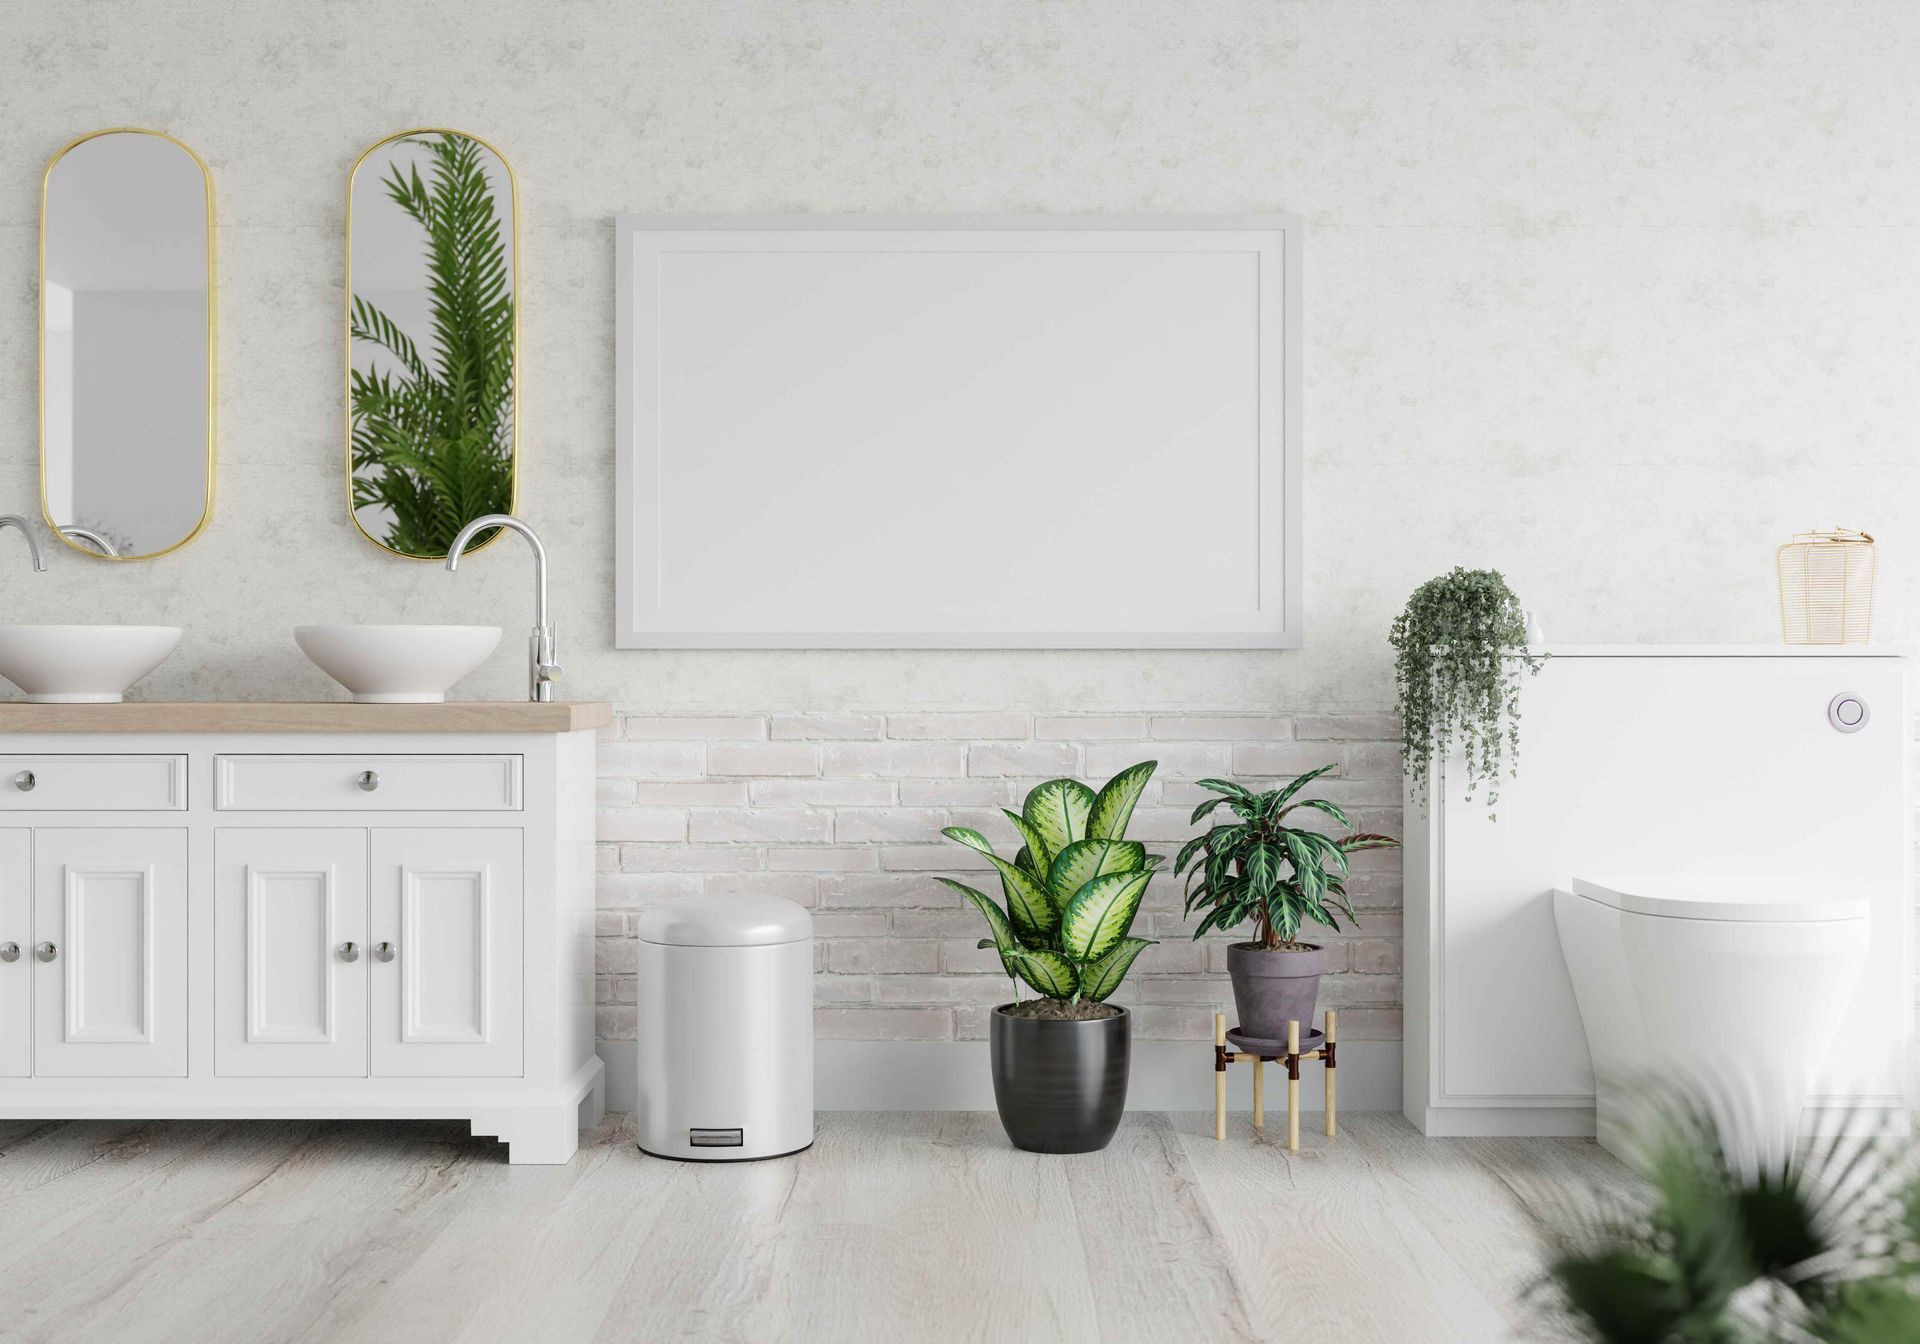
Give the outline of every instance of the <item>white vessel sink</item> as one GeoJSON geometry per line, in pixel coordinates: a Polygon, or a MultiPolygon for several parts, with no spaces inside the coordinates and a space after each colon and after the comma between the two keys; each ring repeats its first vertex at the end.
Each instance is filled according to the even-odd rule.
{"type": "Polygon", "coordinates": [[[352,699],[361,703],[435,703],[443,701],[449,688],[480,666],[496,648],[503,631],[493,626],[371,625],[318,625],[296,627],[295,641],[311,661],[354,694],[352,699]]]}
{"type": "Polygon", "coordinates": [[[127,688],[156,669],[175,649],[183,633],[181,628],[154,626],[18,625],[0,627],[0,675],[20,688],[33,703],[120,703],[127,688]]]}

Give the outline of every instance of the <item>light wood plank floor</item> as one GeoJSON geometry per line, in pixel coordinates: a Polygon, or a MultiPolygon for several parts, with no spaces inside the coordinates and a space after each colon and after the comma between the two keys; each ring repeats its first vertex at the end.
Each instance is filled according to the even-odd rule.
{"type": "Polygon", "coordinates": [[[450,1340],[1194,1341],[1275,1340],[1437,1342],[1543,1337],[1539,1314],[1522,1299],[1538,1260],[1527,1192],[1558,1184],[1625,1186],[1626,1171],[1587,1140],[1423,1140],[1397,1115],[1350,1115],[1337,1141],[1309,1133],[1294,1156],[1238,1119],[1225,1144],[1214,1142],[1210,1115],[1133,1113],[1108,1151],[1083,1157],[1045,1157],[1012,1150],[991,1113],[822,1114],[816,1147],[795,1159],[733,1165],[678,1164],[644,1157],[612,1115],[567,1167],[506,1167],[499,1146],[450,1123],[0,1122],[0,1339],[113,1341],[450,1340]]]}

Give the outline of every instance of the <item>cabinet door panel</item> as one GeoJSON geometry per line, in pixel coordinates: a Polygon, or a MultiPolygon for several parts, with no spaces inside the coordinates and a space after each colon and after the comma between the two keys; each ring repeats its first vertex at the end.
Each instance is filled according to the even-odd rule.
{"type": "Polygon", "coordinates": [[[0,961],[0,1077],[26,1077],[31,1071],[32,1047],[32,950],[31,832],[25,828],[0,830],[0,944],[13,943],[19,950],[15,961],[0,961]]]}
{"type": "Polygon", "coordinates": [[[215,833],[216,1073],[222,1076],[289,1077],[364,1077],[367,1070],[367,841],[364,829],[227,829],[215,833]]]}
{"type": "Polygon", "coordinates": [[[521,836],[518,830],[382,829],[373,831],[372,938],[393,947],[394,958],[372,966],[372,1071],[375,1076],[518,1076],[521,1072],[521,836]]]}
{"type": "Polygon", "coordinates": [[[35,941],[55,944],[53,961],[35,960],[35,1073],[40,1076],[103,1077],[185,1076],[187,1072],[187,977],[186,833],[183,829],[41,829],[35,835],[35,941]]]}

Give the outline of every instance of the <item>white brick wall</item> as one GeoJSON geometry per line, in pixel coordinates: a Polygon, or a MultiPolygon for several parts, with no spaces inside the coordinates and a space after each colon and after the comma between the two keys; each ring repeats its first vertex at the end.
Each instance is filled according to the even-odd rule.
{"type": "MultiPolygon", "coordinates": [[[[816,923],[816,1029],[823,1039],[967,1039],[984,1037],[989,1008],[1013,996],[993,954],[976,949],[983,923],[933,873],[991,875],[983,858],[940,837],[943,825],[973,825],[1011,851],[1012,831],[1000,813],[1043,779],[1066,773],[1095,785],[1140,759],[1162,762],[1128,832],[1170,858],[1186,836],[1198,777],[1223,774],[1255,785],[1331,762],[1316,791],[1347,806],[1363,828],[1401,833],[1397,723],[1391,715],[895,713],[883,709],[861,714],[621,715],[600,746],[598,1026],[605,1040],[635,1036],[634,912],[653,901],[680,895],[778,894],[810,907],[816,923]]],[[[1206,1039],[1214,1009],[1230,1003],[1224,948],[1244,932],[1192,942],[1180,904],[1181,882],[1170,874],[1154,882],[1136,928],[1162,942],[1142,955],[1120,994],[1144,1039],[1206,1039]]],[[[1398,853],[1358,855],[1353,890],[1361,928],[1323,937],[1330,955],[1322,1002],[1342,1011],[1342,1033],[1356,1039],[1398,1039],[1401,1025],[1401,889],[1398,853]]]]}

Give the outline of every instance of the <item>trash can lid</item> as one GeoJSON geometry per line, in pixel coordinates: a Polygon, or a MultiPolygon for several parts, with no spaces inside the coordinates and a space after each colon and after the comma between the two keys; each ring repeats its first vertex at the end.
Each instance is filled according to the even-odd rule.
{"type": "Polygon", "coordinates": [[[804,908],[787,899],[765,895],[672,897],[640,912],[636,937],[648,943],[681,946],[750,946],[787,944],[811,938],[811,917],[804,908]]]}

